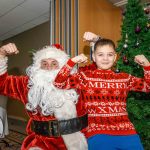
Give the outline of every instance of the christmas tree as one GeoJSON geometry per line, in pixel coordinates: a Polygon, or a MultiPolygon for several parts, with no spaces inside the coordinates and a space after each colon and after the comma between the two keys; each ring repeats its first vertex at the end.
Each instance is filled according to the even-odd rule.
{"type": "MultiPolygon", "coordinates": [[[[141,4],[140,0],[128,0],[125,10],[123,14],[123,19],[122,30],[121,35],[122,35],[121,39],[118,43],[118,47],[117,50],[119,54],[119,60],[116,67],[116,71],[123,71],[138,77],[143,77],[143,68],[134,62],[134,57],[137,55],[141,54],[145,55],[148,60],[150,60],[150,22],[148,18],[148,14],[150,13],[150,7],[145,5],[146,6],[142,5],[141,4]]],[[[129,116],[136,128],[139,133],[145,148],[146,149],[148,150],[150,146],[150,114],[150,94],[143,93],[141,92],[137,93],[133,92],[135,93],[129,93],[128,102],[128,108],[129,116]]]]}

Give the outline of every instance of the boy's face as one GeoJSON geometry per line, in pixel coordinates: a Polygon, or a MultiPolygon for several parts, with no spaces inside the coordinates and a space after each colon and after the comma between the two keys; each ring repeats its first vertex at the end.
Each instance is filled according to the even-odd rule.
{"type": "Polygon", "coordinates": [[[112,49],[114,48],[108,45],[106,45],[102,46],[96,47],[98,48],[94,51],[92,56],[94,61],[96,64],[98,69],[106,70],[110,70],[112,67],[116,59],[117,54],[116,53],[114,49],[112,49]]]}
{"type": "Polygon", "coordinates": [[[41,62],[41,69],[48,70],[50,71],[53,70],[59,69],[59,64],[57,60],[50,58],[46,59],[43,59],[41,62]]]}

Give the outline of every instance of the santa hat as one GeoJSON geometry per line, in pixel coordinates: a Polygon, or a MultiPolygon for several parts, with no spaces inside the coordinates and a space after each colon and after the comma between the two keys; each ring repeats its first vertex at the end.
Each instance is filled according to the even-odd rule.
{"type": "Polygon", "coordinates": [[[35,53],[33,53],[33,64],[37,66],[38,67],[40,67],[41,60],[44,59],[51,58],[57,60],[59,62],[59,66],[61,67],[66,64],[66,63],[69,58],[69,57],[63,50],[62,46],[58,44],[53,44],[55,45],[44,47],[43,49],[39,50],[35,53]]]}

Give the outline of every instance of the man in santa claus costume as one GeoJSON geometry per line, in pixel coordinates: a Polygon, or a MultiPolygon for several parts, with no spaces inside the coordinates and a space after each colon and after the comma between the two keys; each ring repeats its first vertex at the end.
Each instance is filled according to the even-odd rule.
{"type": "Polygon", "coordinates": [[[0,94],[6,96],[13,98],[20,101],[24,104],[27,113],[30,118],[26,129],[28,136],[24,140],[22,145],[21,150],[76,150],[87,150],[87,144],[86,140],[84,136],[79,130],[85,130],[87,126],[87,117],[86,113],[78,117],[77,118],[76,105],[78,97],[77,93],[73,90],[60,90],[53,86],[53,82],[57,74],[61,68],[67,61],[69,58],[67,54],[63,51],[61,49],[60,45],[55,45],[46,47],[40,50],[33,54],[33,64],[27,68],[27,76],[16,76],[8,75],[7,71],[7,67],[8,55],[17,54],[19,53],[14,43],[10,43],[1,47],[0,48],[0,94]]]}

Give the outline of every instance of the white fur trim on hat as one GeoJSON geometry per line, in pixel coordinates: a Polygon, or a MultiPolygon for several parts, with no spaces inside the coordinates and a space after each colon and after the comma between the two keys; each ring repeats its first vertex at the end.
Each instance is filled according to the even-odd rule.
{"type": "Polygon", "coordinates": [[[35,65],[40,67],[41,60],[43,59],[52,58],[58,61],[59,62],[59,66],[61,67],[66,63],[69,58],[69,57],[65,52],[60,49],[55,48],[57,47],[51,46],[47,46],[49,47],[46,47],[40,50],[33,54],[33,62],[35,65]]]}
{"type": "Polygon", "coordinates": [[[7,70],[8,64],[7,66],[8,58],[6,57],[2,58],[0,60],[0,75],[4,74],[7,70]]]}

